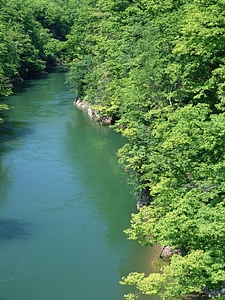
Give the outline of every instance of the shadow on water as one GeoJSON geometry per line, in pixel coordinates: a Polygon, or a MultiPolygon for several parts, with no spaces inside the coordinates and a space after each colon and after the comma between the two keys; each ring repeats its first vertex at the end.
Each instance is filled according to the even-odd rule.
{"type": "Polygon", "coordinates": [[[68,71],[67,68],[66,68],[62,66],[56,67],[52,66],[54,67],[49,67],[44,71],[29,74],[25,80],[14,82],[13,89],[13,93],[23,93],[27,91],[29,91],[32,86],[36,86],[38,80],[48,79],[49,75],[49,73],[65,73],[68,71]]]}
{"type": "Polygon", "coordinates": [[[9,219],[7,220],[0,220],[0,243],[2,243],[6,241],[17,240],[26,240],[30,239],[31,235],[31,224],[29,223],[20,221],[16,219],[9,219]]]}
{"type": "Polygon", "coordinates": [[[23,93],[30,90],[30,88],[31,88],[37,84],[35,83],[39,80],[43,80],[44,78],[48,78],[48,73],[54,73],[58,70],[54,69],[50,69],[47,71],[45,71],[37,73],[33,73],[28,76],[27,77],[25,80],[18,81],[14,82],[13,87],[13,93],[23,93]],[[35,82],[34,80],[35,78],[35,82]]]}
{"type": "Polygon", "coordinates": [[[2,126],[1,124],[0,133],[0,154],[8,151],[13,150],[13,146],[10,147],[7,143],[8,142],[15,140],[15,141],[24,136],[28,135],[32,133],[32,130],[29,128],[27,123],[26,122],[14,121],[6,120],[6,121],[2,126]]]}
{"type": "Polygon", "coordinates": [[[18,121],[14,121],[8,120],[1,126],[0,135],[0,142],[8,141],[12,139],[32,133],[31,129],[29,128],[28,127],[28,123],[23,121],[24,122],[18,121]]]}

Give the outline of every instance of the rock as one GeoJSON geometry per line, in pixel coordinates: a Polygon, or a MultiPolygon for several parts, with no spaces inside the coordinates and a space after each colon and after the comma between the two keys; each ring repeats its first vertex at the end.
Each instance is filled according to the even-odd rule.
{"type": "Polygon", "coordinates": [[[174,250],[172,247],[168,246],[164,246],[161,251],[159,255],[161,259],[167,259],[173,256],[174,254],[181,255],[181,254],[180,250],[174,250]]]}
{"type": "Polygon", "coordinates": [[[74,103],[78,108],[82,110],[87,111],[88,116],[95,121],[102,123],[104,125],[108,125],[112,124],[113,119],[114,118],[110,117],[101,116],[98,110],[94,110],[90,107],[88,103],[80,99],[78,99],[74,101],[74,103]]]}
{"type": "Polygon", "coordinates": [[[150,196],[149,191],[146,187],[146,189],[142,189],[138,191],[137,196],[137,203],[136,205],[138,212],[142,207],[147,206],[150,204],[150,196]]]}

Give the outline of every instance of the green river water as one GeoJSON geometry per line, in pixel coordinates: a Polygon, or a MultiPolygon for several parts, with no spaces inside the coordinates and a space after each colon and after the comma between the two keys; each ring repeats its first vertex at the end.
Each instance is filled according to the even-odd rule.
{"type": "MultiPolygon", "coordinates": [[[[8,115],[10,124],[0,133],[0,279],[0,300],[121,300],[130,289],[119,285],[119,279],[132,271],[150,272],[150,259],[157,254],[150,248],[144,248],[132,241],[128,241],[123,231],[128,227],[131,213],[136,211],[135,203],[126,180],[117,162],[116,152],[124,143],[124,139],[110,129],[90,121],[86,114],[76,108],[73,104],[75,96],[64,83],[64,73],[59,71],[42,75],[38,78],[24,82],[16,91],[14,95],[6,99],[7,103],[15,107],[8,115]]],[[[152,297],[143,297],[140,299],[155,299],[152,297]]]]}

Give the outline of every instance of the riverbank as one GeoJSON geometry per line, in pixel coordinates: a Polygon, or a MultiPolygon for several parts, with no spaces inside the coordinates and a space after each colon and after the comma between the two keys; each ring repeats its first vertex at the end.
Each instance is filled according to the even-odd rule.
{"type": "Polygon", "coordinates": [[[112,125],[113,123],[113,117],[111,116],[101,116],[99,110],[96,110],[92,108],[91,107],[87,102],[80,99],[78,99],[74,101],[74,105],[80,109],[87,112],[88,115],[91,119],[104,125],[112,125]]]}

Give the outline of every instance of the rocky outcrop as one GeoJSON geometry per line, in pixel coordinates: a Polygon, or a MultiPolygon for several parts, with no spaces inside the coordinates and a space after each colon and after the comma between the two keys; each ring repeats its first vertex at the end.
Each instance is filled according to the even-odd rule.
{"type": "Polygon", "coordinates": [[[146,188],[147,189],[142,189],[138,191],[137,196],[137,204],[136,204],[138,211],[142,208],[142,207],[147,206],[150,204],[150,194],[148,189],[146,188]]]}
{"type": "Polygon", "coordinates": [[[202,291],[201,295],[209,298],[220,298],[220,297],[225,295],[225,287],[223,284],[220,289],[216,290],[207,289],[209,288],[207,287],[203,288],[202,291]]]}
{"type": "Polygon", "coordinates": [[[99,122],[104,125],[109,125],[113,123],[113,117],[109,117],[101,116],[99,111],[97,110],[92,109],[88,103],[80,99],[78,99],[74,101],[74,104],[80,109],[86,111],[89,117],[95,121],[99,122]]]}
{"type": "Polygon", "coordinates": [[[163,259],[167,259],[171,258],[174,254],[181,255],[181,251],[180,250],[176,250],[169,246],[164,246],[164,248],[163,246],[159,255],[160,258],[163,259]]]}

